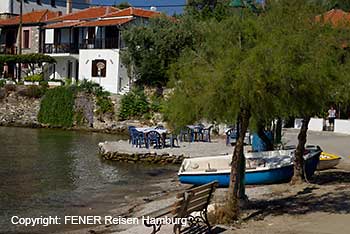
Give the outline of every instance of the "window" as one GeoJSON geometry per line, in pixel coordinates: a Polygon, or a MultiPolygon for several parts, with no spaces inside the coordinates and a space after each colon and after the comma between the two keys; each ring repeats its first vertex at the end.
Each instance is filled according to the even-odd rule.
{"type": "Polygon", "coordinates": [[[29,39],[30,35],[30,31],[28,30],[23,30],[23,48],[26,49],[30,48],[30,44],[29,46],[30,42],[29,44],[30,38],[29,39]]]}
{"type": "Polygon", "coordinates": [[[55,0],[51,0],[51,5],[52,7],[56,7],[56,1],[55,0]]]}
{"type": "Polygon", "coordinates": [[[101,60],[102,59],[98,60],[92,60],[92,77],[106,77],[106,60],[101,60]]]}

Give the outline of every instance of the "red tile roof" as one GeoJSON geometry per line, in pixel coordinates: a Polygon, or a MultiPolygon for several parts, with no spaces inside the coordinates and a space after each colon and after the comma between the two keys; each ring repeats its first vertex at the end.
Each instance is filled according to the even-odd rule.
{"type": "Polygon", "coordinates": [[[102,17],[105,18],[119,17],[132,16],[136,16],[141,17],[148,18],[160,15],[162,13],[154,11],[146,10],[140,8],[136,8],[131,7],[115,12],[113,12],[102,17]]]}
{"type": "Polygon", "coordinates": [[[92,19],[101,17],[105,15],[119,10],[118,8],[106,6],[102,6],[100,7],[92,7],[81,10],[74,12],[73,13],[58,17],[48,20],[49,22],[58,21],[80,20],[88,19],[92,19]]]}
{"type": "Polygon", "coordinates": [[[339,9],[333,9],[321,15],[316,16],[316,21],[319,22],[330,23],[335,26],[350,24],[350,13],[344,11],[339,9]]]}
{"type": "Polygon", "coordinates": [[[81,24],[85,22],[83,21],[69,21],[67,22],[60,22],[46,25],[46,26],[43,27],[49,29],[62,28],[67,28],[76,26],[81,24]]]}
{"type": "MultiPolygon", "coordinates": [[[[60,14],[57,12],[55,12],[47,10],[43,10],[41,11],[33,11],[25,14],[24,13],[22,18],[23,24],[35,24],[42,23],[50,19],[57,17],[60,14]]],[[[0,21],[0,26],[13,25],[18,25],[20,20],[19,16],[18,16],[7,19],[1,20],[0,21]]]]}
{"type": "Polygon", "coordinates": [[[80,24],[76,27],[87,27],[104,26],[117,25],[121,25],[129,22],[133,20],[133,18],[117,18],[113,19],[101,20],[94,21],[90,21],[83,23],[80,24]]]}

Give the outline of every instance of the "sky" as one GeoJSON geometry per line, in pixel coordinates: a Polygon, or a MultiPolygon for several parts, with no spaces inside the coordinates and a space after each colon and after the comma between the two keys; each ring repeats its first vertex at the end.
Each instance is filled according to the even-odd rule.
{"type": "Polygon", "coordinates": [[[150,9],[149,8],[144,6],[156,6],[158,11],[164,12],[165,13],[169,15],[173,15],[174,13],[178,13],[178,14],[182,13],[183,7],[181,6],[173,6],[176,5],[184,5],[186,1],[187,0],[92,0],[91,2],[94,4],[105,4],[109,5],[113,4],[117,4],[121,2],[128,2],[132,5],[136,7],[140,7],[143,6],[142,8],[150,9]],[[164,6],[170,6],[168,5],[172,5],[172,7],[161,7],[164,6]]]}

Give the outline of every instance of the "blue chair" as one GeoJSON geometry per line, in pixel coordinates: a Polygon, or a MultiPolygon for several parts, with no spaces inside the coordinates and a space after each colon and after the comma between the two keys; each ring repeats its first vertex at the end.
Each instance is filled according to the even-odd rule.
{"type": "Polygon", "coordinates": [[[165,139],[165,147],[167,144],[168,141],[171,148],[172,148],[176,146],[179,146],[178,141],[178,136],[176,134],[170,133],[169,135],[168,133],[165,139]],[[175,142],[176,140],[176,144],[175,146],[175,142]]]}
{"type": "Polygon", "coordinates": [[[196,126],[193,131],[192,134],[192,142],[196,141],[200,141],[203,140],[203,127],[199,125],[200,126],[196,126]]]}
{"type": "Polygon", "coordinates": [[[132,133],[131,129],[135,129],[135,126],[128,126],[129,140],[129,145],[132,141],[132,133]]]}
{"type": "Polygon", "coordinates": [[[231,142],[231,140],[235,140],[236,141],[238,137],[237,134],[237,130],[234,128],[229,129],[226,133],[226,145],[229,145],[231,142]]]}
{"type": "Polygon", "coordinates": [[[194,135],[192,130],[191,129],[186,127],[187,128],[185,128],[180,131],[180,135],[179,138],[180,142],[187,141],[192,142],[193,140],[194,135]]]}
{"type": "Polygon", "coordinates": [[[205,128],[204,127],[202,131],[203,137],[203,141],[210,142],[211,142],[211,130],[213,126],[213,125],[208,126],[210,127],[205,128]]]}
{"type": "Polygon", "coordinates": [[[162,144],[161,145],[162,138],[160,134],[156,131],[151,131],[146,134],[146,148],[148,148],[153,145],[155,145],[155,148],[161,148],[162,144]]]}
{"type": "Polygon", "coordinates": [[[131,131],[131,142],[132,146],[140,147],[141,148],[144,143],[146,146],[145,138],[144,140],[144,135],[143,133],[136,130],[136,128],[132,128],[131,131]]]}

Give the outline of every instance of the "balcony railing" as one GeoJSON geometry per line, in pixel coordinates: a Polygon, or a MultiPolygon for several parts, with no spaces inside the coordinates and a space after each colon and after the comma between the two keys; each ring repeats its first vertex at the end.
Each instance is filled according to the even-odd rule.
{"type": "Polygon", "coordinates": [[[79,48],[82,49],[115,49],[119,48],[119,43],[117,38],[110,38],[108,39],[87,39],[83,40],[83,43],[79,44],[79,48]]]}
{"type": "Polygon", "coordinates": [[[66,43],[62,43],[60,44],[45,44],[43,49],[43,53],[53,54],[58,53],[68,53],[77,54],[79,49],[78,50],[78,46],[75,44],[66,43]]]}
{"type": "Polygon", "coordinates": [[[77,43],[72,43],[50,44],[45,44],[43,49],[43,53],[53,54],[58,53],[70,53],[77,54],[80,48],[81,49],[115,49],[119,48],[119,43],[117,38],[112,38],[110,39],[87,39],[83,40],[83,42],[78,45],[77,43]]]}
{"type": "Polygon", "coordinates": [[[14,46],[0,45],[0,54],[17,54],[17,48],[18,47],[14,46]]]}

